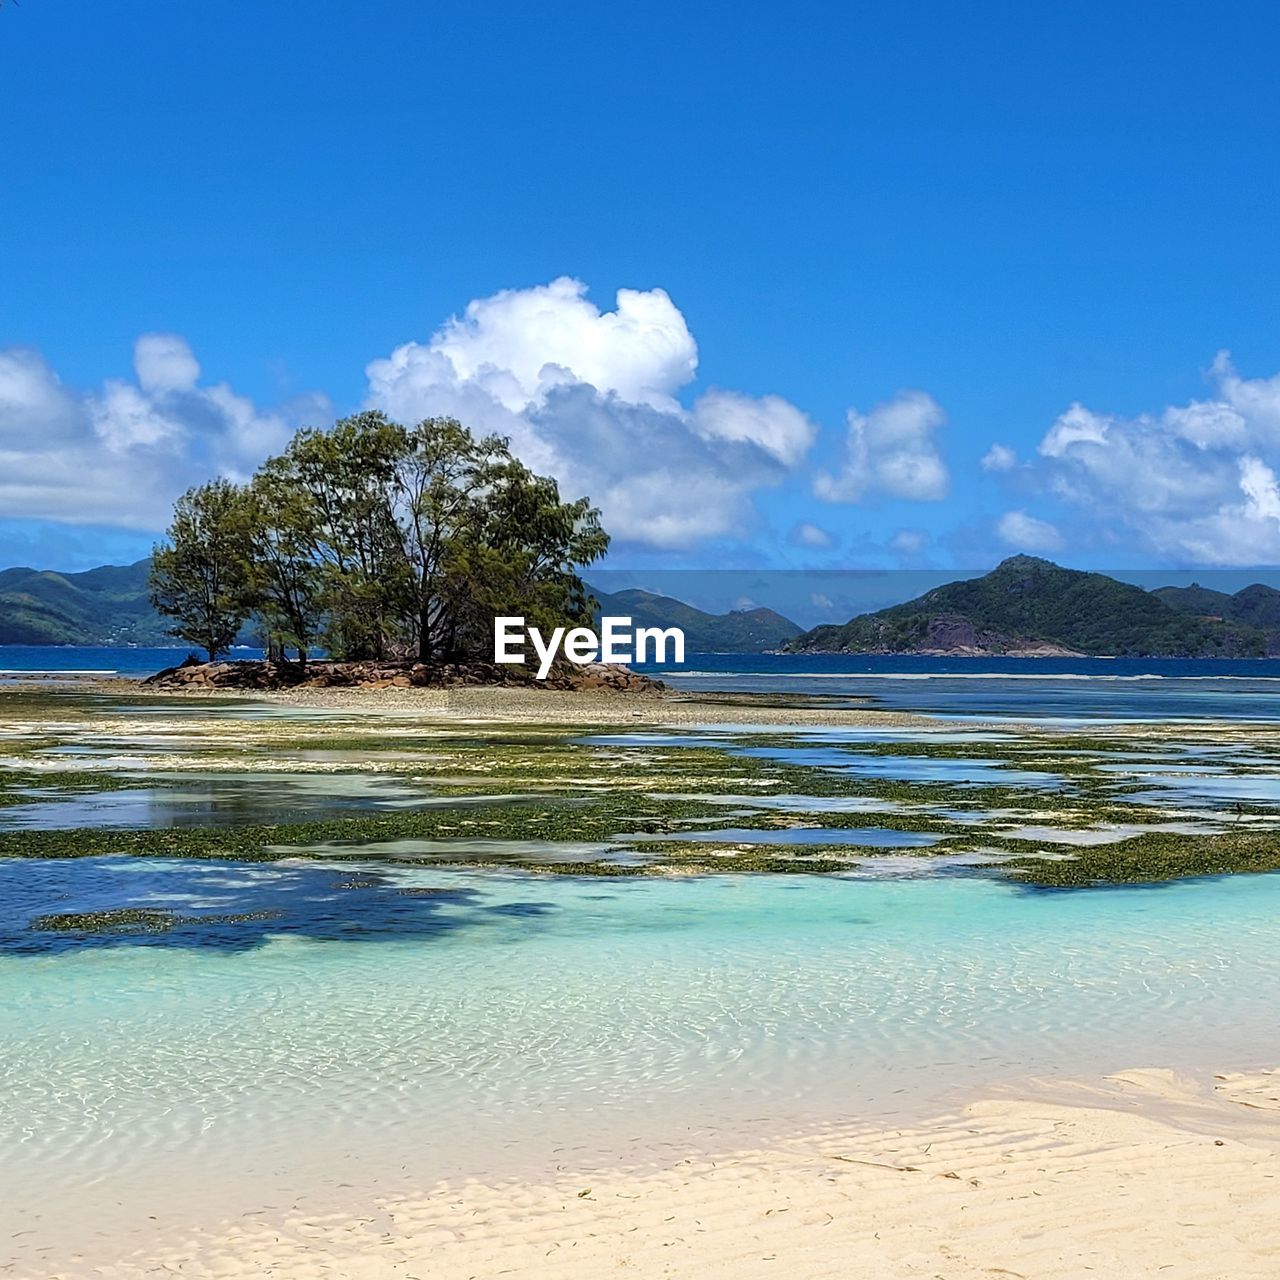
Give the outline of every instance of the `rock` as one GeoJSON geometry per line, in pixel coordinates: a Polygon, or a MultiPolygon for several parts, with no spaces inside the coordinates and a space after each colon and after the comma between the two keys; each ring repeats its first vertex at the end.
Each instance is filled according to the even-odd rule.
{"type": "Polygon", "coordinates": [[[517,686],[565,691],[613,691],[648,694],[666,689],[665,684],[621,666],[557,663],[544,682],[535,680],[530,667],[482,662],[430,664],[413,661],[351,661],[316,660],[306,664],[260,660],[243,660],[203,663],[194,657],[145,679],[144,683],[162,688],[199,688],[273,690],[296,687],[359,687],[375,689],[467,685],[517,686]]]}

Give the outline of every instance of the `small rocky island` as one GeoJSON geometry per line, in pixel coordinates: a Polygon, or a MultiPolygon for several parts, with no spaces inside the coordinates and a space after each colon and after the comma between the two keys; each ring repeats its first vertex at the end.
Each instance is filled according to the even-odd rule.
{"type": "Polygon", "coordinates": [[[311,660],[306,663],[269,660],[202,661],[193,656],[146,679],[143,683],[162,689],[275,690],[299,688],[437,688],[455,686],[503,686],[564,691],[613,691],[629,693],[658,693],[668,688],[664,683],[618,665],[594,664],[558,664],[543,681],[535,680],[526,666],[485,663],[424,663],[416,661],[374,660],[357,661],[311,660]]]}

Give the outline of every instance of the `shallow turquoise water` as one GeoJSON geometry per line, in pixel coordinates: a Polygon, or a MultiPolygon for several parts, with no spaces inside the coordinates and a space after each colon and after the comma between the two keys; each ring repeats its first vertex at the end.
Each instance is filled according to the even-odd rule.
{"type": "Polygon", "coordinates": [[[223,827],[256,822],[301,822],[335,816],[367,814],[425,807],[434,802],[429,787],[408,785],[382,776],[275,774],[266,787],[261,774],[188,775],[138,771],[118,774],[137,783],[128,789],[74,792],[59,788],[21,788],[14,793],[23,801],[0,809],[0,830],[95,828],[223,827]]]}
{"type": "MultiPolygon", "coordinates": [[[[120,885],[96,900],[174,906],[193,914],[274,904],[281,914],[236,940],[192,934],[0,956],[1,1198],[15,1216],[54,1193],[109,1197],[116,1178],[161,1179],[173,1195],[185,1178],[204,1195],[222,1180],[411,1177],[544,1163],[554,1147],[601,1151],[640,1128],[677,1146],[695,1131],[725,1134],[911,1111],[988,1082],[1031,1074],[1086,1075],[1139,1065],[1274,1066],[1280,1041],[1274,993],[1280,980],[1280,876],[1243,876],[1158,887],[1042,893],[983,876],[740,876],[607,880],[420,868],[164,863],[112,859],[100,872],[120,885]],[[397,892],[437,888],[441,896],[397,892]]],[[[9,918],[76,908],[53,881],[39,887],[40,864],[10,864],[9,918]]]]}

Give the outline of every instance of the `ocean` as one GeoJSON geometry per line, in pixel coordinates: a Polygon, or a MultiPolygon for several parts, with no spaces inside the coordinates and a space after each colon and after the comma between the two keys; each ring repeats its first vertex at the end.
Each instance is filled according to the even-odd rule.
{"type": "MultiPolygon", "coordinates": [[[[690,653],[681,667],[646,664],[636,668],[691,692],[745,692],[835,699],[845,703],[953,717],[1122,720],[1207,719],[1280,720],[1280,659],[990,658],[690,653]]],[[[192,649],[59,646],[0,646],[0,680],[37,672],[141,678],[182,661],[192,649]]],[[[241,648],[232,657],[261,658],[261,650],[241,648]]]]}

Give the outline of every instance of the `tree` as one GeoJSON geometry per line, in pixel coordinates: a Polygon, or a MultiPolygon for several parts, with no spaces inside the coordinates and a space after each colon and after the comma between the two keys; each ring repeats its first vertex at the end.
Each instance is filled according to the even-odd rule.
{"type": "Polygon", "coordinates": [[[477,519],[467,538],[454,544],[445,576],[446,588],[441,613],[449,627],[442,644],[446,652],[467,656],[487,652],[492,644],[492,619],[498,615],[520,615],[546,633],[558,626],[591,626],[595,604],[576,570],[602,557],[610,541],[600,522],[600,513],[586,498],[563,503],[555,479],[536,475],[506,451],[504,442],[501,460],[490,465],[484,499],[477,507],[477,519]]]}
{"type": "Polygon", "coordinates": [[[159,612],[176,620],[171,634],[203,648],[211,661],[230,648],[251,611],[249,528],[245,491],[222,478],[188,491],[177,501],[166,542],[154,547],[149,584],[151,601],[159,612]]]}
{"type": "Polygon", "coordinates": [[[294,646],[303,664],[317,640],[339,659],[415,654],[421,662],[489,656],[495,614],[523,614],[539,628],[590,624],[593,605],[576,569],[603,556],[609,540],[587,498],[563,503],[555,480],[536,475],[511,455],[507,440],[494,436],[478,438],[453,418],[430,418],[408,429],[371,410],[340,420],[329,430],[303,429],[241,489],[221,479],[187,494],[177,504],[168,543],[156,549],[151,586],[157,608],[179,620],[176,633],[204,646],[212,659],[230,645],[247,616],[256,616],[272,653],[294,646]]]}
{"type": "Polygon", "coordinates": [[[323,625],[323,574],[312,553],[310,510],[299,490],[288,484],[268,465],[254,477],[246,495],[248,511],[249,588],[254,610],[267,637],[269,651],[275,645],[295,647],[299,663],[304,666],[323,625]]]}
{"type": "Polygon", "coordinates": [[[451,623],[448,578],[463,547],[472,545],[483,522],[483,509],[497,464],[508,457],[506,442],[498,437],[476,438],[454,418],[431,418],[403,434],[394,469],[394,508],[407,575],[409,614],[405,621],[413,636],[419,660],[425,662],[450,649],[455,628],[451,623]]]}
{"type": "Polygon", "coordinates": [[[597,512],[586,499],[563,504],[554,479],[536,476],[510,454],[508,441],[495,435],[477,439],[455,418],[431,418],[402,434],[393,471],[394,509],[411,597],[403,627],[413,636],[419,660],[477,657],[491,650],[493,615],[519,612],[541,626],[591,622],[590,601],[573,567],[598,559],[609,545],[597,512]]]}
{"type": "Polygon", "coordinates": [[[296,434],[282,455],[266,463],[261,473],[271,478],[272,491],[296,513],[297,535],[315,566],[318,578],[317,602],[325,616],[324,637],[329,650],[342,658],[382,657],[397,634],[395,616],[406,589],[406,573],[392,506],[394,463],[404,447],[404,429],[374,410],[343,419],[327,431],[306,428],[296,434]]]}

